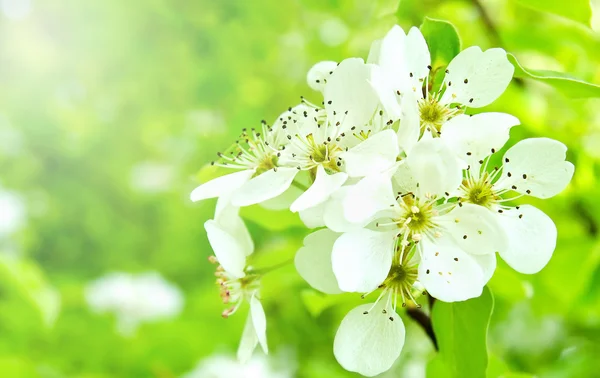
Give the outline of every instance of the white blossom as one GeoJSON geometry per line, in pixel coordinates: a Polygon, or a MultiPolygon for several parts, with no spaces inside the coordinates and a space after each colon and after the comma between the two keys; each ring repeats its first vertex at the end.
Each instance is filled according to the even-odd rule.
{"type": "Polygon", "coordinates": [[[221,314],[226,318],[236,313],[244,302],[248,302],[250,308],[238,350],[238,359],[242,362],[248,361],[258,343],[266,354],[268,350],[266,335],[266,317],[260,299],[260,276],[246,267],[246,257],[253,253],[254,246],[243,221],[238,214],[239,208],[231,206],[225,206],[221,211],[217,211],[217,217],[213,220],[208,220],[205,224],[207,235],[216,257],[211,257],[210,261],[218,264],[216,275],[221,297],[224,303],[230,306],[221,314]]]}
{"type": "Polygon", "coordinates": [[[308,189],[293,202],[290,209],[295,212],[303,211],[324,203],[351,177],[361,177],[372,171],[388,168],[395,160],[398,153],[398,146],[393,137],[394,132],[389,129],[390,124],[380,107],[378,98],[368,82],[373,66],[365,63],[362,59],[354,58],[342,61],[330,74],[320,74],[324,67],[330,68],[330,62],[319,62],[311,71],[309,78],[318,77],[319,82],[326,81],[322,89],[324,98],[324,108],[305,102],[312,108],[303,110],[297,128],[288,134],[289,143],[281,155],[280,162],[282,166],[294,167],[299,171],[308,171],[313,181],[308,189]],[[329,75],[325,80],[320,78],[329,75]]]}
{"type": "Polygon", "coordinates": [[[466,178],[457,195],[462,202],[476,204],[487,210],[496,217],[508,238],[508,246],[498,251],[501,257],[518,272],[531,274],[540,271],[549,261],[556,245],[557,231],[553,221],[543,212],[532,205],[508,206],[506,202],[511,202],[524,196],[531,196],[543,199],[551,197],[561,192],[569,184],[574,172],[573,164],[565,160],[567,146],[557,141],[546,138],[530,138],[518,142],[504,154],[502,167],[495,167],[488,172],[489,158],[497,149],[490,149],[477,164],[473,164],[466,172],[466,178]],[[510,196],[511,191],[517,195],[510,196]]]}
{"type": "Polygon", "coordinates": [[[461,184],[461,169],[453,155],[440,139],[426,139],[419,142],[413,149],[409,157],[400,163],[397,170],[365,177],[346,196],[344,209],[346,218],[353,222],[363,224],[365,228],[346,232],[335,242],[332,253],[333,269],[341,289],[345,291],[366,292],[374,289],[383,282],[392,265],[395,251],[402,248],[415,249],[420,257],[419,271],[420,281],[431,295],[445,301],[457,301],[479,296],[495,267],[494,253],[505,248],[506,240],[503,230],[493,215],[477,206],[448,201],[451,192],[455,192],[461,184]]]}
{"type": "Polygon", "coordinates": [[[237,170],[236,172],[218,177],[201,185],[192,191],[190,198],[193,202],[209,198],[219,197],[238,206],[246,206],[262,202],[277,197],[286,191],[291,184],[296,174],[296,170],[288,167],[280,167],[278,163],[279,157],[287,142],[282,131],[287,127],[287,121],[279,121],[296,115],[291,109],[280,116],[278,120],[272,127],[263,122],[261,129],[244,129],[239,138],[232,147],[223,153],[218,153],[219,160],[211,163],[214,165],[237,170]]]}
{"type": "Polygon", "coordinates": [[[120,272],[110,273],[92,282],[86,287],[85,294],[87,303],[94,312],[101,313],[111,313],[115,315],[117,323],[117,331],[125,336],[130,336],[135,332],[140,324],[174,318],[182,311],[184,300],[183,294],[177,287],[162,278],[158,272],[149,272],[141,274],[133,274],[120,272]]]}
{"type": "Polygon", "coordinates": [[[399,26],[394,26],[381,41],[378,55],[373,58],[377,63],[377,68],[372,71],[371,83],[379,95],[384,108],[393,120],[401,119],[400,134],[413,136],[404,142],[404,150],[410,149],[410,141],[415,142],[420,130],[437,136],[443,124],[458,115],[464,113],[466,107],[479,108],[490,104],[504,92],[512,78],[514,68],[509,62],[503,49],[495,48],[483,51],[475,45],[462,51],[449,63],[444,80],[439,90],[432,91],[433,84],[429,81],[436,73],[431,71],[431,59],[427,44],[419,29],[412,27],[407,36],[399,26]]]}
{"type": "Polygon", "coordinates": [[[264,356],[258,356],[254,357],[245,363],[241,363],[236,359],[228,355],[214,355],[200,361],[193,370],[183,375],[181,378],[292,378],[294,375],[294,368],[290,366],[289,360],[284,366],[282,363],[274,364],[264,356]]]}

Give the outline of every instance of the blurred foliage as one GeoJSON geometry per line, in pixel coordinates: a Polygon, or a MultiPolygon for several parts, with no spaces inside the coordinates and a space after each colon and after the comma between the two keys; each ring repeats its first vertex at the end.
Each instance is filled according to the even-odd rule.
{"type": "MultiPolygon", "coordinates": [[[[246,317],[242,314],[224,321],[212,269],[205,259],[211,254],[202,225],[213,214],[214,200],[192,205],[187,196],[198,182],[195,173],[235,139],[242,128],[258,125],[261,119],[274,120],[284,109],[299,102],[300,94],[317,103],[320,95],[310,92],[303,77],[313,62],[367,55],[371,41],[380,37],[397,21],[404,29],[422,24],[425,17],[450,21],[456,28],[464,46],[504,47],[535,75],[547,71],[565,72],[589,83],[600,83],[600,36],[591,29],[585,1],[557,2],[498,0],[480,1],[392,0],[190,1],[147,0],[143,1],[1,0],[0,9],[0,186],[19,193],[26,200],[27,225],[0,240],[6,255],[0,268],[0,369],[5,377],[176,377],[191,369],[198,360],[217,352],[234,352],[246,317]],[[84,301],[83,290],[88,281],[115,270],[137,272],[156,270],[182,289],[186,297],[185,311],[175,320],[145,325],[130,339],[115,334],[113,317],[93,314],[84,301]]],[[[490,361],[487,377],[597,377],[597,357],[600,352],[600,245],[598,234],[600,211],[598,176],[600,153],[599,99],[572,100],[551,86],[521,76],[498,101],[482,110],[514,113],[523,124],[513,130],[513,140],[541,135],[564,141],[577,171],[572,184],[562,195],[547,201],[530,200],[554,219],[560,232],[556,253],[549,265],[536,276],[519,275],[500,262],[490,286],[496,300],[488,337],[490,361]]],[[[268,319],[269,343],[273,351],[291,350],[299,365],[298,377],[353,377],[337,366],[332,353],[333,335],[343,315],[360,301],[356,296],[324,297],[308,288],[290,265],[265,276],[262,296],[268,319]]],[[[267,266],[289,261],[307,233],[297,218],[253,207],[243,212],[258,248],[252,265],[267,266]]],[[[401,312],[407,328],[407,341],[398,365],[388,376],[419,376],[436,353],[423,331],[401,312]]]]}

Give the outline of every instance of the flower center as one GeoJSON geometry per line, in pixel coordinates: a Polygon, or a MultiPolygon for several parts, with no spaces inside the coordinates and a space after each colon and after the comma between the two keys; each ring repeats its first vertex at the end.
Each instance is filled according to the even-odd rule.
{"type": "Polygon", "coordinates": [[[458,107],[450,108],[446,105],[440,104],[434,96],[426,95],[428,96],[424,99],[419,100],[418,105],[420,116],[420,124],[423,130],[429,131],[435,136],[439,135],[442,125],[450,119],[463,112],[458,107]]]}
{"type": "MultiPolygon", "coordinates": [[[[340,159],[336,158],[342,150],[342,148],[328,140],[318,144],[314,139],[313,135],[309,134],[306,138],[307,143],[309,147],[309,159],[317,165],[322,165],[328,172],[339,172],[342,164],[340,159]]],[[[316,175],[316,166],[311,171],[311,175],[316,175]]]]}
{"type": "Polygon", "coordinates": [[[433,219],[437,213],[436,212],[433,207],[433,202],[422,202],[409,195],[410,196],[403,196],[399,202],[401,209],[401,215],[397,222],[399,228],[403,229],[406,237],[416,241],[420,240],[421,234],[426,233],[431,230],[435,229],[436,225],[433,219]]]}
{"type": "Polygon", "coordinates": [[[278,160],[278,156],[275,154],[267,154],[262,157],[257,166],[255,172],[252,177],[255,177],[272,169],[277,167],[278,160]]]}
{"type": "Polygon", "coordinates": [[[329,153],[327,145],[320,145],[314,147],[312,155],[312,159],[317,163],[322,163],[328,160],[329,153]]]}
{"type": "Polygon", "coordinates": [[[416,298],[423,294],[423,291],[417,282],[418,274],[418,264],[406,264],[407,259],[403,259],[403,262],[394,262],[384,282],[378,287],[384,290],[383,291],[380,298],[387,293],[391,293],[392,307],[395,311],[397,301],[401,300],[402,307],[407,307],[407,301],[411,301],[416,307],[420,307],[415,298],[416,298]]]}
{"type": "MultiPolygon", "coordinates": [[[[219,287],[221,300],[225,304],[229,304],[233,305],[222,312],[222,316],[226,318],[234,314],[240,306],[244,299],[249,300],[251,296],[259,290],[260,286],[260,275],[250,272],[243,277],[239,278],[235,278],[226,272],[221,265],[218,265],[215,274],[216,278],[216,283],[219,287]]],[[[214,264],[219,264],[215,256],[209,257],[209,261],[214,264]]]]}
{"type": "Polygon", "coordinates": [[[464,194],[461,198],[464,201],[489,208],[502,198],[497,195],[493,187],[491,180],[488,179],[488,175],[484,174],[481,178],[477,180],[470,178],[462,181],[461,189],[464,194]]]}
{"type": "Polygon", "coordinates": [[[273,129],[263,123],[262,133],[253,128],[249,130],[244,129],[238,140],[228,149],[224,152],[217,153],[219,160],[210,163],[213,165],[237,169],[255,169],[255,173],[253,177],[257,176],[269,170],[277,167],[278,157],[281,151],[278,146],[272,145],[273,135],[273,129]]]}
{"type": "Polygon", "coordinates": [[[418,271],[416,266],[407,266],[400,264],[394,263],[391,268],[386,279],[383,284],[387,288],[395,290],[405,290],[406,288],[410,289],[413,285],[416,280],[418,275],[418,271]]]}

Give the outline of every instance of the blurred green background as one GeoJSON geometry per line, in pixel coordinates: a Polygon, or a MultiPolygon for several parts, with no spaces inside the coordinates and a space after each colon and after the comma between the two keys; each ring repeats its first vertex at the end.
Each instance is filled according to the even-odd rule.
{"type": "MultiPolygon", "coordinates": [[[[527,1],[339,0],[252,1],[118,0],[0,0],[0,182],[2,225],[0,232],[0,373],[4,377],[177,377],[191,370],[198,361],[216,353],[235,353],[245,319],[244,312],[225,320],[209,257],[211,253],[202,224],[213,215],[214,200],[192,205],[187,195],[197,184],[215,172],[197,171],[232,143],[242,128],[257,126],[262,119],[272,122],[282,110],[299,102],[300,94],[319,104],[321,96],[307,88],[304,75],[315,61],[367,55],[371,41],[382,36],[395,22],[406,28],[419,25],[426,16],[452,21],[466,46],[502,47],[516,55],[524,66],[568,72],[593,83],[600,83],[600,35],[585,25],[528,7],[527,1]],[[93,313],[85,303],[84,288],[89,282],[112,271],[136,272],[157,271],[185,294],[185,310],[175,319],[141,325],[136,334],[127,338],[115,332],[115,317],[93,313]],[[479,5],[486,10],[492,24],[484,22],[479,5]]],[[[509,112],[521,119],[523,126],[513,129],[513,140],[540,135],[564,141],[577,171],[571,185],[562,195],[546,201],[530,201],[554,218],[560,235],[553,261],[538,275],[528,276],[515,273],[501,262],[490,286],[496,301],[489,332],[490,377],[597,377],[600,348],[600,249],[598,234],[600,188],[597,184],[600,154],[600,100],[570,100],[544,84],[522,81],[513,83],[506,93],[486,110],[509,112]]],[[[268,339],[276,362],[295,371],[298,377],[354,377],[337,366],[332,353],[333,336],[343,315],[359,301],[355,296],[325,297],[309,289],[290,265],[265,277],[262,296],[268,320],[268,339]]],[[[252,265],[265,266],[289,260],[307,232],[295,215],[252,207],[242,212],[258,247],[252,265]]],[[[400,360],[388,377],[422,377],[434,350],[422,330],[401,313],[407,326],[407,341],[400,360]]]]}

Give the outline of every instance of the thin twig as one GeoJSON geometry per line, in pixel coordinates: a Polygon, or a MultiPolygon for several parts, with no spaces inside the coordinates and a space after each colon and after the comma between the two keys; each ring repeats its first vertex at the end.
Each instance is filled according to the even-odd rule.
{"type": "MultiPolygon", "coordinates": [[[[488,33],[489,37],[494,45],[504,48],[504,44],[497,27],[487,11],[483,5],[480,0],[471,0],[471,2],[477,10],[484,25],[488,33]]],[[[513,78],[514,81],[518,86],[523,87],[525,82],[520,78],[513,78]]]]}
{"type": "Polygon", "coordinates": [[[479,0],[471,0],[472,4],[474,5],[477,10],[490,37],[494,41],[492,41],[495,45],[500,46],[504,46],[502,39],[494,23],[485,8],[479,0]]]}
{"type": "Polygon", "coordinates": [[[407,314],[421,326],[431,340],[436,350],[439,350],[436,337],[434,333],[430,316],[425,313],[425,312],[418,308],[407,308],[407,314]]]}

